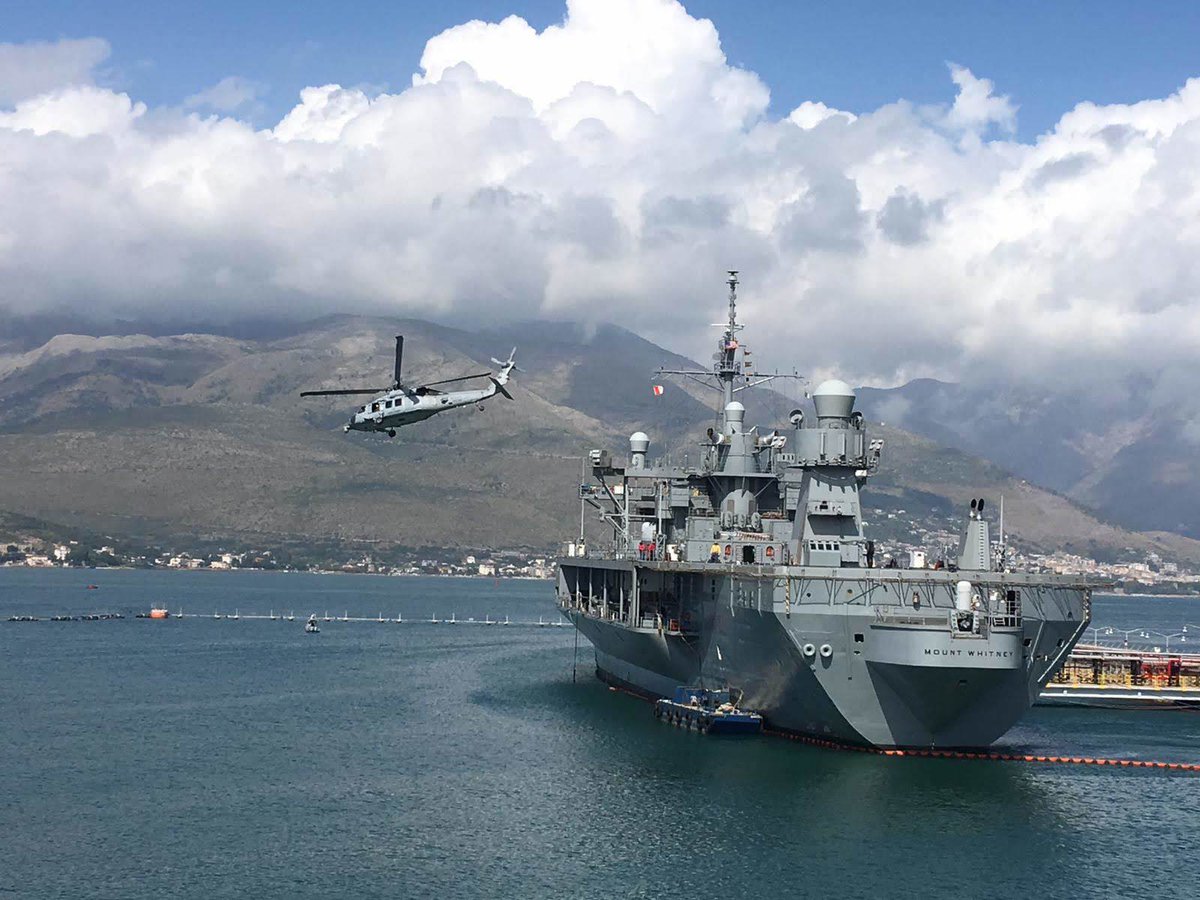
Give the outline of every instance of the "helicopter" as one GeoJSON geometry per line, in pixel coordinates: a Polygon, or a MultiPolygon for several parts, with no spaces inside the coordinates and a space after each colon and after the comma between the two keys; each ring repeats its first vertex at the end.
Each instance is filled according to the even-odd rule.
{"type": "Polygon", "coordinates": [[[302,391],[300,397],[323,396],[376,395],[371,401],[358,408],[343,427],[343,431],[385,432],[390,437],[395,437],[397,428],[424,420],[445,411],[473,404],[479,404],[499,393],[510,400],[514,399],[505,386],[513,370],[520,371],[515,364],[515,346],[506,360],[491,359],[498,368],[496,372],[482,372],[415,385],[407,385],[400,379],[404,340],[403,335],[396,335],[396,342],[393,384],[387,388],[360,388],[302,391]],[[491,381],[491,386],[476,389],[442,391],[436,387],[486,377],[491,381]]]}

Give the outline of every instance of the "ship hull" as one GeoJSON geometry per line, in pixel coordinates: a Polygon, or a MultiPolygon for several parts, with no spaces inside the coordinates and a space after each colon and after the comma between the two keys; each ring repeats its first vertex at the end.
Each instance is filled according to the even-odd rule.
{"type": "Polygon", "coordinates": [[[786,567],[773,568],[561,559],[558,590],[560,609],[595,647],[597,673],[602,679],[654,698],[671,696],[676,686],[699,683],[728,686],[741,692],[743,706],[761,713],[768,728],[844,742],[889,748],[976,748],[991,745],[1025,713],[1086,627],[1090,606],[1089,589],[1068,582],[992,573],[937,573],[921,570],[857,571],[786,567]],[[954,584],[968,578],[982,595],[1000,598],[1001,609],[983,611],[970,632],[959,629],[954,606],[954,584]],[[1003,603],[1016,596],[1020,611],[1003,603]]]}

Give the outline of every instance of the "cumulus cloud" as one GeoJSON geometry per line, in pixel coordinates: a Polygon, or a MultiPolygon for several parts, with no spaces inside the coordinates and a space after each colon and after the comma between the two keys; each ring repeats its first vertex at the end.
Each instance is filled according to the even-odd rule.
{"type": "Polygon", "coordinates": [[[1169,96],[1125,105],[1080,104],[1032,143],[1014,139],[1017,106],[988,80],[959,65],[950,67],[945,104],[931,108],[902,101],[852,115],[811,99],[783,118],[770,116],[766,84],[726,60],[715,28],[671,0],[570,0],[563,22],[539,33],[519,18],[462,24],[430,39],[410,88],[390,95],[332,84],[305,88],[295,107],[269,129],[232,116],[147,108],[135,98],[86,84],[52,83],[0,106],[0,311],[14,316],[47,311],[163,319],[351,311],[390,312],[467,322],[543,316],[614,320],[680,351],[706,356],[713,313],[723,306],[722,270],[742,269],[744,314],[760,357],[819,377],[834,372],[863,383],[893,383],[913,377],[1107,380],[1138,373],[1161,385],[1187,385],[1200,337],[1200,79],[1169,96]]]}
{"type": "Polygon", "coordinates": [[[110,47],[106,40],[94,37],[73,40],[66,39],[53,42],[31,42],[22,44],[0,43],[0,105],[9,105],[50,90],[68,85],[92,83],[94,70],[110,56],[110,47]]]}

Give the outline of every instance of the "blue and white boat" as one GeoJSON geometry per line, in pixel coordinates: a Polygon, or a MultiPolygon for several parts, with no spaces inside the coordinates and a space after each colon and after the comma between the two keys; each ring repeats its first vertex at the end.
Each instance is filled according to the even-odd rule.
{"type": "Polygon", "coordinates": [[[717,690],[692,687],[677,687],[672,698],[662,698],[655,702],[655,717],[679,727],[691,729],[707,734],[743,734],[758,733],[762,726],[762,718],[757,713],[738,709],[728,689],[717,690]]]}

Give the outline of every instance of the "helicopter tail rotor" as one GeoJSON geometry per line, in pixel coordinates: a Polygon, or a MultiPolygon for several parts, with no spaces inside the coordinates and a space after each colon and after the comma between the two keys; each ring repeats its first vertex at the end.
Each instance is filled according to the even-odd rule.
{"type": "Polygon", "coordinates": [[[500,369],[505,378],[511,371],[524,372],[524,370],[517,366],[514,361],[516,349],[514,346],[507,360],[502,360],[492,357],[490,361],[500,369]]]}

